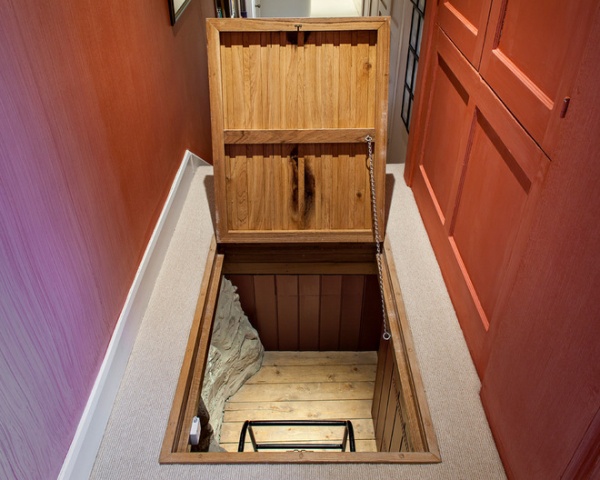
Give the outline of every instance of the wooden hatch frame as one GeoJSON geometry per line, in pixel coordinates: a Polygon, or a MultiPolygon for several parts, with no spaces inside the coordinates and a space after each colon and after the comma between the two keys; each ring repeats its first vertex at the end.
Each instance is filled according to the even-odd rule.
{"type": "MultiPolygon", "coordinates": [[[[227,248],[217,245],[214,237],[209,252],[195,314],[191,329],[159,459],[161,464],[181,463],[190,464],[291,463],[440,463],[441,458],[411,335],[389,242],[385,240],[383,252],[383,279],[385,304],[391,338],[379,351],[393,359],[388,380],[379,395],[386,395],[381,405],[396,401],[396,409],[402,408],[408,436],[413,447],[419,451],[403,452],[190,452],[188,427],[197,413],[211,338],[212,329],[221,282],[224,272],[246,272],[255,265],[262,265],[262,272],[276,273],[321,274],[345,274],[369,272],[369,257],[373,270],[374,266],[373,252],[358,247],[340,246],[335,264],[323,262],[323,250],[302,250],[302,259],[282,266],[263,249],[250,256],[247,249],[243,260],[227,261],[227,248]]],[[[378,376],[385,374],[378,365],[378,376]]]]}
{"type": "MultiPolygon", "coordinates": [[[[391,339],[380,348],[372,414],[389,434],[401,420],[402,436],[415,451],[375,452],[190,452],[188,428],[198,409],[221,280],[224,274],[313,274],[332,275],[377,274],[365,136],[374,138],[374,174],[378,217],[384,219],[390,17],[332,19],[207,19],[207,26],[212,135],[215,185],[216,234],[209,252],[195,314],[160,455],[161,463],[439,463],[441,458],[426,399],[389,243],[385,240],[382,251],[384,299],[391,339]],[[264,97],[269,90],[268,65],[280,72],[272,77],[283,85],[295,81],[289,55],[301,62],[313,55],[325,66],[334,58],[339,60],[337,73],[351,67],[345,97],[337,107],[338,116],[327,116],[326,106],[307,103],[306,110],[290,123],[281,110],[293,111],[287,103],[273,114],[272,105],[289,100],[272,81],[279,100],[264,97]],[[315,209],[305,208],[307,183],[315,181],[315,209]],[[293,206],[285,212],[274,210],[258,197],[265,197],[276,205],[293,206]],[[245,177],[236,185],[236,163],[240,161],[245,177]],[[250,95],[252,88],[262,91],[260,102],[250,95]],[[270,56],[269,41],[274,42],[277,57],[270,56]],[[259,202],[254,216],[248,202],[259,202]],[[311,49],[313,44],[323,46],[323,54],[311,49]],[[283,75],[279,70],[279,61],[288,66],[283,75]],[[270,186],[260,181],[275,176],[270,186]],[[337,178],[337,189],[332,188],[331,178],[337,178]],[[265,61],[259,74],[254,66],[265,61]],[[379,406],[389,412],[382,417],[379,406]]],[[[296,85],[296,105],[302,105],[307,91],[320,88],[323,105],[330,101],[327,87],[306,84],[305,78],[296,85]]],[[[337,77],[322,73],[321,84],[337,82],[337,77]]],[[[385,222],[380,221],[380,237],[384,238],[385,222]]]]}

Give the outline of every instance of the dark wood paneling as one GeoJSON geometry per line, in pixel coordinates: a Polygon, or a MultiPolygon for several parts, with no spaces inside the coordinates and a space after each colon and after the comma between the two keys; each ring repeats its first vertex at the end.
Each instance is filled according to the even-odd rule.
{"type": "Polygon", "coordinates": [[[340,350],[348,350],[359,344],[361,323],[362,307],[364,299],[365,283],[365,277],[362,275],[348,275],[342,277],[342,289],[341,316],[344,320],[340,333],[340,350]]]}
{"type": "Polygon", "coordinates": [[[298,276],[294,275],[276,275],[277,299],[278,327],[278,349],[284,351],[294,351],[299,349],[299,322],[298,293],[298,276]]]}
{"type": "Polygon", "coordinates": [[[299,293],[301,300],[299,303],[299,350],[310,351],[319,351],[319,320],[320,298],[320,276],[316,275],[303,275],[299,277],[299,293]]]}
{"type": "Polygon", "coordinates": [[[321,298],[320,317],[319,342],[321,351],[334,350],[338,350],[339,346],[340,319],[341,311],[341,293],[342,277],[338,275],[327,275],[321,277],[321,298]]]}
{"type": "Polygon", "coordinates": [[[381,334],[382,322],[382,310],[380,290],[377,276],[373,275],[369,275],[365,277],[365,288],[361,320],[361,326],[358,346],[357,350],[376,350],[378,345],[381,334]]]}
{"type": "Polygon", "coordinates": [[[381,303],[377,278],[373,275],[226,275],[237,287],[243,309],[250,309],[245,313],[257,330],[267,350],[334,351],[359,351],[377,350],[381,328],[381,303]]]}
{"type": "Polygon", "coordinates": [[[256,308],[256,322],[255,326],[266,350],[278,350],[279,346],[278,339],[278,333],[277,302],[275,286],[275,275],[256,275],[254,279],[255,302],[256,308]]]}

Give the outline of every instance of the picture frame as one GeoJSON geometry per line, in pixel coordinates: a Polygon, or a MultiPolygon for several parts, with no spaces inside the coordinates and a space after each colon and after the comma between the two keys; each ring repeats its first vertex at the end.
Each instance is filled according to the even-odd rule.
{"type": "Polygon", "coordinates": [[[169,7],[171,23],[172,27],[176,23],[183,13],[191,1],[192,0],[169,0],[169,7]]]}

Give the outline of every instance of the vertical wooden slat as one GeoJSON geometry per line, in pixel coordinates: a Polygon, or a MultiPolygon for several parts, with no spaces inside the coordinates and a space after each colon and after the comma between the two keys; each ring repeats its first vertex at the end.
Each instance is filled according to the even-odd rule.
{"type": "Polygon", "coordinates": [[[331,229],[338,229],[342,228],[343,221],[342,218],[345,213],[343,209],[347,208],[340,203],[340,195],[344,192],[347,187],[342,184],[343,169],[339,155],[337,144],[330,144],[323,147],[329,152],[331,152],[330,161],[331,169],[329,173],[331,184],[331,195],[329,207],[330,211],[331,229]]]}
{"type": "Polygon", "coordinates": [[[352,183],[352,189],[351,193],[354,204],[353,223],[352,228],[371,228],[370,221],[371,216],[368,210],[370,203],[370,191],[368,187],[368,170],[366,160],[365,149],[364,145],[351,145],[353,160],[353,172],[351,173],[352,183]]]}
{"type": "Polygon", "coordinates": [[[275,87],[270,80],[271,71],[270,58],[270,52],[271,48],[270,41],[270,32],[260,32],[260,47],[259,51],[260,59],[260,93],[261,103],[260,107],[262,118],[262,126],[259,128],[269,128],[269,111],[271,99],[270,100],[271,90],[275,87]]]}
{"type": "Polygon", "coordinates": [[[339,160],[342,167],[343,175],[340,183],[346,183],[346,188],[338,202],[345,206],[345,211],[343,228],[353,228],[355,223],[359,223],[354,220],[357,215],[362,218],[362,211],[358,210],[360,206],[357,201],[354,179],[354,170],[353,145],[349,144],[339,144],[340,154],[339,160]]]}
{"type": "Polygon", "coordinates": [[[282,88],[281,79],[281,67],[280,56],[281,50],[279,38],[280,32],[270,32],[269,61],[269,82],[268,105],[268,123],[267,128],[281,128],[280,118],[281,116],[281,92],[282,88]]]}
{"type": "Polygon", "coordinates": [[[381,304],[378,280],[375,275],[368,275],[365,279],[365,287],[364,304],[362,310],[361,328],[360,339],[358,350],[362,351],[375,350],[379,344],[379,340],[382,326],[382,319],[381,304]]]}
{"type": "Polygon", "coordinates": [[[352,351],[357,350],[359,342],[361,320],[364,289],[364,275],[345,275],[342,279],[342,300],[341,317],[340,340],[339,350],[345,350],[352,351]]]}
{"type": "Polygon", "coordinates": [[[242,34],[242,81],[243,89],[242,93],[243,105],[243,119],[241,122],[242,128],[252,128],[253,112],[253,102],[256,95],[252,88],[253,76],[253,67],[250,56],[251,52],[250,44],[253,33],[251,32],[243,32],[242,34]]]}
{"type": "Polygon", "coordinates": [[[341,275],[323,275],[321,279],[321,306],[320,310],[319,347],[321,351],[337,350],[339,346],[339,334],[341,306],[341,275]]]}
{"type": "Polygon", "coordinates": [[[245,146],[235,145],[230,145],[228,148],[229,156],[230,172],[227,204],[228,208],[228,220],[231,229],[247,229],[249,224],[248,221],[249,216],[248,213],[248,179],[246,150],[245,146]]]}
{"type": "Polygon", "coordinates": [[[248,54],[244,57],[248,59],[248,72],[247,81],[249,85],[249,98],[246,102],[248,105],[249,119],[245,125],[257,129],[264,128],[263,109],[262,110],[263,103],[262,96],[263,92],[262,79],[262,63],[263,57],[261,53],[262,49],[261,44],[261,33],[253,32],[249,33],[244,33],[244,45],[248,44],[247,48],[248,54]]]}
{"type": "Polygon", "coordinates": [[[320,279],[319,275],[301,275],[299,278],[299,330],[300,334],[299,339],[299,346],[300,350],[315,351],[319,350],[319,330],[320,298],[320,279]]]}
{"type": "Polygon", "coordinates": [[[329,128],[334,127],[334,106],[338,100],[334,96],[337,90],[338,83],[334,77],[334,57],[333,32],[322,32],[323,43],[319,51],[322,52],[320,60],[321,66],[320,72],[322,77],[320,81],[322,86],[321,95],[322,121],[324,127],[329,128]]]}
{"type": "Polygon", "coordinates": [[[397,393],[392,380],[390,387],[386,412],[381,442],[381,446],[380,451],[390,451],[390,448],[393,431],[395,430],[395,419],[398,406],[397,401],[397,393]]]}
{"type": "Polygon", "coordinates": [[[380,341],[377,355],[378,357],[376,372],[372,405],[372,418],[375,426],[376,426],[380,407],[380,401],[382,393],[385,367],[387,356],[387,351],[390,343],[384,340],[380,341]]]}
{"type": "Polygon", "coordinates": [[[357,62],[354,66],[357,72],[357,89],[358,93],[357,98],[357,115],[355,127],[366,127],[368,123],[367,113],[368,109],[369,77],[370,68],[369,59],[369,31],[359,31],[357,35],[357,62]]]}
{"type": "Polygon", "coordinates": [[[316,45],[314,55],[315,59],[314,64],[314,75],[315,81],[314,85],[315,91],[315,111],[313,120],[315,124],[314,128],[320,128],[326,126],[325,122],[323,101],[322,100],[322,91],[327,88],[323,83],[322,72],[324,67],[323,64],[323,46],[324,32],[314,32],[316,45]]]}
{"type": "MultiPolygon", "coordinates": [[[[403,445],[406,447],[406,440],[404,437],[404,429],[403,420],[399,404],[395,401],[394,418],[394,427],[391,433],[391,437],[388,451],[393,452],[398,452],[402,451],[403,445]]],[[[395,389],[394,391],[396,396],[400,393],[395,389]]]]}
{"type": "MultiPolygon", "coordinates": [[[[285,224],[287,229],[299,229],[299,218],[297,212],[293,207],[293,192],[294,188],[298,189],[298,160],[299,152],[297,146],[289,145],[284,145],[282,148],[282,156],[285,160],[287,179],[285,183],[286,188],[284,197],[287,208],[285,212],[285,224]]],[[[296,195],[300,194],[297,191],[296,195]]]]}
{"type": "Polygon", "coordinates": [[[357,66],[359,65],[358,48],[358,31],[351,31],[351,62],[350,87],[350,103],[351,107],[350,116],[350,126],[355,127],[359,124],[358,113],[359,89],[358,90],[359,80],[359,74],[357,66]]]}
{"type": "Polygon", "coordinates": [[[331,217],[332,199],[332,160],[329,147],[322,145],[315,145],[316,158],[320,165],[321,169],[320,188],[321,210],[321,216],[318,220],[318,229],[330,229],[332,226],[331,217]]]}
{"type": "MultiPolygon", "coordinates": [[[[301,146],[302,153],[305,160],[305,168],[308,177],[312,177],[314,179],[311,197],[306,196],[309,203],[307,216],[305,218],[305,229],[319,229],[321,224],[317,221],[322,217],[322,190],[322,179],[321,163],[316,156],[316,144],[307,144],[301,146]]],[[[305,190],[308,188],[305,184],[305,190]]]]}
{"type": "Polygon", "coordinates": [[[276,275],[277,299],[278,327],[278,342],[279,350],[286,351],[293,351],[298,350],[299,317],[298,300],[298,275],[276,275]]]}
{"type": "Polygon", "coordinates": [[[266,230],[270,228],[270,219],[266,213],[267,202],[271,202],[273,200],[265,196],[265,177],[271,172],[265,172],[263,154],[263,149],[262,145],[246,145],[247,150],[248,192],[248,228],[255,229],[266,230]]]}
{"type": "Polygon", "coordinates": [[[394,362],[394,358],[392,345],[390,345],[387,351],[384,372],[383,376],[382,393],[380,397],[380,404],[377,419],[375,420],[375,435],[377,443],[378,451],[383,451],[384,444],[383,441],[383,436],[387,414],[387,409],[391,386],[392,373],[394,362]]]}
{"type": "Polygon", "coordinates": [[[282,145],[269,145],[271,163],[272,167],[273,187],[274,194],[270,201],[273,220],[272,228],[278,230],[287,229],[288,225],[286,220],[288,209],[287,201],[288,201],[287,193],[288,185],[288,166],[285,157],[282,157],[282,145]]]}
{"type": "Polygon", "coordinates": [[[221,33],[221,45],[220,49],[221,53],[221,65],[222,87],[222,93],[223,103],[222,107],[223,121],[224,128],[231,128],[231,124],[233,117],[233,106],[232,67],[231,33],[221,33]]]}
{"type": "Polygon", "coordinates": [[[287,71],[289,59],[287,45],[286,32],[279,32],[279,59],[280,65],[279,76],[280,96],[279,94],[280,114],[277,120],[277,128],[286,128],[286,121],[288,113],[287,110],[287,97],[289,94],[287,79],[287,71]]]}
{"type": "Polygon", "coordinates": [[[230,128],[244,128],[245,107],[244,84],[244,58],[243,37],[242,33],[232,32],[231,37],[232,45],[231,49],[232,75],[232,117],[229,122],[230,128]]]}
{"type": "Polygon", "coordinates": [[[352,45],[351,47],[352,34],[348,31],[340,32],[339,61],[339,79],[338,112],[338,124],[340,128],[345,128],[352,127],[351,116],[351,103],[352,51],[352,45]]]}
{"type": "Polygon", "coordinates": [[[296,128],[304,128],[305,122],[305,110],[306,80],[305,53],[304,43],[305,33],[301,31],[298,34],[298,46],[296,50],[297,78],[297,96],[296,115],[297,113],[296,122],[296,128]]]}
{"type": "Polygon", "coordinates": [[[263,145],[263,150],[265,170],[265,182],[266,186],[265,197],[267,202],[265,211],[270,218],[270,228],[274,230],[281,230],[281,222],[283,205],[282,196],[283,181],[282,174],[282,168],[280,155],[276,155],[276,145],[263,145]]]}
{"type": "Polygon", "coordinates": [[[377,31],[369,31],[369,40],[368,63],[369,67],[368,72],[368,93],[367,116],[367,127],[374,127],[375,123],[376,97],[376,80],[378,72],[377,57],[377,31]]]}
{"type": "Polygon", "coordinates": [[[286,118],[282,121],[283,127],[281,128],[290,128],[294,129],[298,128],[298,89],[304,87],[298,83],[298,64],[297,59],[298,55],[298,46],[294,43],[288,42],[286,46],[287,64],[284,64],[286,68],[286,72],[287,94],[285,99],[286,103],[286,118]]]}
{"type": "Polygon", "coordinates": [[[339,82],[340,74],[340,31],[333,31],[335,32],[330,32],[332,44],[332,56],[331,60],[332,68],[330,80],[330,84],[332,89],[331,96],[333,99],[333,104],[331,107],[331,128],[339,128],[339,110],[338,106],[340,102],[340,86],[339,82]]]}
{"type": "Polygon", "coordinates": [[[275,275],[254,275],[255,300],[257,321],[256,327],[263,345],[266,350],[278,350],[278,344],[277,306],[275,287],[275,275]]]}
{"type": "Polygon", "coordinates": [[[320,110],[319,106],[320,102],[320,81],[317,85],[317,58],[316,53],[317,49],[316,42],[320,32],[311,32],[311,33],[303,48],[304,52],[304,67],[303,71],[305,86],[303,96],[305,104],[299,103],[299,108],[304,109],[304,123],[299,126],[302,128],[319,128],[322,126],[320,120],[320,110]]]}

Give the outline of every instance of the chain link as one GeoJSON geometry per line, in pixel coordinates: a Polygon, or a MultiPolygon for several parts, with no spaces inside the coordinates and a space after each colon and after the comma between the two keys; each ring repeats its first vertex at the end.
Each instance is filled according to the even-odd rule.
{"type": "Polygon", "coordinates": [[[378,276],[382,310],[383,322],[383,339],[387,341],[392,337],[388,329],[385,302],[383,280],[383,273],[381,247],[381,240],[379,230],[379,226],[377,209],[375,183],[372,143],[373,139],[369,134],[365,138],[368,148],[368,162],[370,181],[372,212],[373,225],[376,247],[376,258],[378,270],[378,276]]]}

